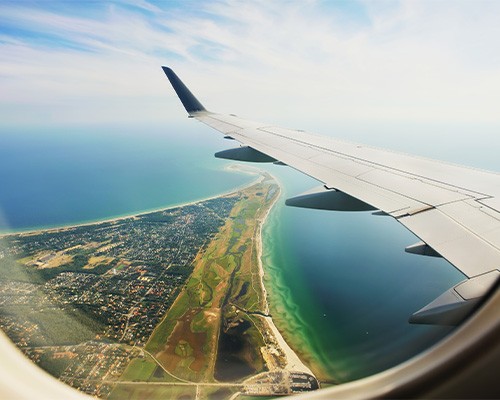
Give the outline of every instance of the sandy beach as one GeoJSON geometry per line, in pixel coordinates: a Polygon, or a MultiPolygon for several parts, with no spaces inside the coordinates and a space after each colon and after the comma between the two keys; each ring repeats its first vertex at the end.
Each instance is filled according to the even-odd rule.
{"type": "MultiPolygon", "coordinates": [[[[278,344],[286,358],[286,369],[290,371],[298,371],[307,373],[314,376],[313,372],[302,362],[298,356],[287,343],[274,323],[272,317],[263,317],[273,334],[278,344]]],[[[281,186],[276,176],[270,175],[274,181],[278,184],[279,192],[265,215],[259,223],[258,236],[257,235],[258,257],[260,280],[264,297],[265,307],[265,313],[269,315],[269,304],[267,298],[267,291],[264,284],[264,276],[265,272],[263,266],[262,260],[263,246],[262,233],[263,227],[271,211],[274,207],[281,195],[281,186]]]]}

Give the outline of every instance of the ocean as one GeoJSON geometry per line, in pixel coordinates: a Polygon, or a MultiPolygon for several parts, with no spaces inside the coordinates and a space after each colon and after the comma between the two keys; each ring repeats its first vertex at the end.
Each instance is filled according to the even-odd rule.
{"type": "Polygon", "coordinates": [[[223,170],[225,163],[211,156],[218,149],[214,144],[215,135],[188,134],[180,129],[167,132],[159,128],[146,130],[123,128],[87,128],[49,130],[19,131],[8,131],[0,133],[0,232],[66,225],[105,219],[187,202],[215,195],[231,190],[249,181],[249,176],[223,170]]]}
{"type": "MultiPolygon", "coordinates": [[[[307,361],[315,365],[321,378],[333,382],[344,382],[372,374],[397,364],[428,347],[450,332],[450,328],[411,325],[407,322],[410,315],[464,277],[443,259],[406,255],[403,248],[418,241],[415,237],[391,218],[374,216],[370,213],[340,213],[285,207],[283,200],[320,184],[289,168],[271,165],[263,167],[277,177],[283,186],[283,195],[271,213],[263,231],[263,258],[273,318],[292,346],[307,361]]],[[[254,180],[253,176],[226,171],[230,162],[213,158],[213,152],[236,145],[201,125],[176,128],[88,127],[47,130],[38,129],[5,131],[0,134],[0,232],[52,227],[106,219],[188,202],[226,192],[254,180]]]]}
{"type": "Polygon", "coordinates": [[[286,191],[285,196],[278,203],[263,231],[263,260],[267,272],[266,286],[270,294],[271,313],[278,327],[285,328],[284,336],[303,358],[318,366],[316,370],[323,379],[334,382],[346,382],[376,373],[398,364],[432,345],[452,331],[450,327],[412,325],[407,322],[410,315],[433,300],[448,288],[464,279],[463,274],[441,258],[421,257],[405,253],[403,248],[418,241],[416,237],[390,217],[373,216],[370,212],[352,213],[331,212],[285,207],[285,197],[299,194],[319,184],[308,177],[296,178],[296,172],[284,169],[278,175],[286,191]]]}

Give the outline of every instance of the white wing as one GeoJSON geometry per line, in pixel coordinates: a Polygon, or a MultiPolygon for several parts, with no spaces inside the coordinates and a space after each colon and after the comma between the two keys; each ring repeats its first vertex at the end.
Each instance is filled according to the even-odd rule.
{"type": "Polygon", "coordinates": [[[162,67],[190,116],[204,123],[246,146],[216,153],[217,157],[246,161],[283,163],[320,181],[324,186],[315,192],[302,195],[287,201],[287,205],[345,211],[376,209],[395,218],[423,241],[407,248],[407,252],[432,256],[442,256],[467,276],[468,278],[413,315],[409,320],[414,323],[457,323],[474,308],[500,275],[500,174],[465,167],[318,136],[301,131],[285,129],[242,119],[235,116],[220,115],[207,111],[170,68],[162,67]]]}

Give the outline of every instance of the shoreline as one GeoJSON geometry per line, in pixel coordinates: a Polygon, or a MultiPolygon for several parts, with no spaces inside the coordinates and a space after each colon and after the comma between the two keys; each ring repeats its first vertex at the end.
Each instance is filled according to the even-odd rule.
{"type": "MultiPolygon", "coordinates": [[[[285,355],[286,363],[285,369],[291,372],[304,372],[314,376],[316,375],[307,367],[297,354],[286,341],[274,322],[272,316],[267,317],[263,317],[281,349],[285,355]]],[[[263,238],[262,234],[263,228],[271,212],[282,195],[282,189],[281,182],[273,175],[267,172],[278,186],[278,193],[264,216],[259,223],[258,233],[256,238],[258,247],[258,263],[260,280],[264,301],[265,308],[264,313],[269,315],[269,310],[268,293],[264,283],[264,277],[265,273],[262,260],[263,252],[263,238]]]]}
{"type": "Polygon", "coordinates": [[[39,234],[45,232],[55,232],[68,230],[84,226],[97,225],[114,222],[146,215],[152,213],[164,211],[180,207],[184,207],[220,197],[228,196],[253,185],[263,178],[256,168],[241,166],[237,164],[231,164],[223,168],[230,171],[234,170],[239,173],[251,175],[258,175],[256,179],[250,181],[250,182],[231,189],[225,192],[202,198],[193,200],[183,203],[178,203],[151,209],[148,210],[136,211],[130,214],[122,215],[108,218],[67,224],[54,227],[26,228],[27,229],[22,228],[18,231],[0,231],[0,239],[12,236],[27,236],[39,234]]]}
{"type": "MultiPolygon", "coordinates": [[[[62,232],[84,226],[99,225],[135,218],[152,213],[164,211],[197,204],[209,200],[234,194],[266,179],[266,174],[272,179],[277,186],[278,192],[263,217],[258,222],[257,234],[255,238],[257,246],[258,264],[259,277],[262,290],[264,311],[268,315],[270,308],[268,298],[268,291],[265,286],[264,281],[265,272],[262,258],[264,245],[262,232],[270,214],[283,194],[282,185],[276,176],[268,172],[257,167],[237,164],[231,164],[223,168],[228,171],[257,176],[247,183],[224,192],[203,198],[190,201],[133,213],[104,219],[54,227],[31,229],[13,232],[4,233],[0,232],[0,239],[15,236],[29,236],[44,233],[62,232]]],[[[315,376],[311,369],[305,365],[297,354],[287,342],[274,322],[271,316],[262,317],[285,356],[286,363],[285,370],[292,372],[304,372],[309,374],[315,376]]]]}

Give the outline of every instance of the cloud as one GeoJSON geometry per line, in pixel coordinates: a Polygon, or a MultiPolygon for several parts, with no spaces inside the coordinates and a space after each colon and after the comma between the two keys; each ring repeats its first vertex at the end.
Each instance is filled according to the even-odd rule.
{"type": "Polygon", "coordinates": [[[339,120],[454,121],[499,123],[500,63],[500,29],[495,18],[500,10],[498,2],[433,2],[429,1],[332,3],[317,1],[292,2],[236,1],[161,3],[128,1],[93,5],[95,9],[71,7],[44,7],[44,2],[32,7],[10,3],[0,8],[0,118],[6,123],[64,123],[130,121],[164,122],[178,117],[176,101],[159,67],[163,64],[170,64],[210,109],[236,113],[258,119],[290,122],[339,120]]]}

